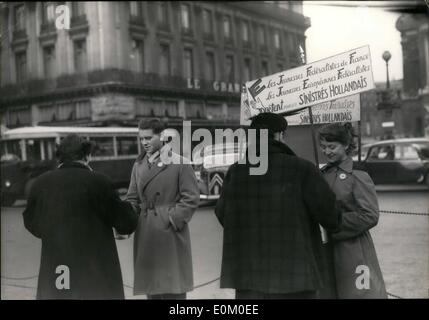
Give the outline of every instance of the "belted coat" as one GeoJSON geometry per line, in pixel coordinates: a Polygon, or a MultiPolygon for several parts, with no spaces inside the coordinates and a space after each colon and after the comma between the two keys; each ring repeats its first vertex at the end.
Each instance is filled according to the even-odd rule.
{"type": "Polygon", "coordinates": [[[199,203],[199,190],[196,177],[192,167],[186,159],[172,153],[172,163],[168,164],[164,163],[160,157],[149,167],[146,155],[142,154],[135,163],[132,170],[129,188],[126,199],[131,202],[140,213],[138,224],[134,237],[134,294],[174,294],[187,292],[193,290],[193,272],[190,233],[188,224],[197,208],[199,203]]]}
{"type": "Polygon", "coordinates": [[[336,195],[337,206],[341,209],[343,219],[341,228],[336,232],[330,234],[333,248],[333,258],[336,287],[338,298],[353,298],[357,299],[370,298],[387,298],[385,286],[372,238],[369,230],[377,225],[379,217],[379,210],[377,197],[373,181],[367,173],[353,168],[353,162],[350,157],[336,166],[327,165],[322,170],[322,174],[336,195]]]}

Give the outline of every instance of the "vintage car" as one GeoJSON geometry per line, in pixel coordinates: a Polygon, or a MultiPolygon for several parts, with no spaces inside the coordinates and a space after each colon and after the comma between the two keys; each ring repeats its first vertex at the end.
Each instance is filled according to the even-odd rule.
{"type": "Polygon", "coordinates": [[[386,140],[370,144],[365,146],[367,150],[366,157],[362,159],[364,167],[373,180],[375,184],[426,184],[429,188],[429,139],[425,138],[406,138],[402,139],[386,140]]]}
{"type": "MultiPolygon", "coordinates": [[[[361,148],[361,158],[362,162],[359,167],[367,171],[372,178],[375,184],[426,184],[429,188],[429,139],[422,138],[387,140],[365,145],[361,148]]],[[[193,165],[199,186],[201,200],[218,200],[222,189],[223,180],[228,169],[233,163],[238,161],[244,154],[246,147],[245,143],[242,145],[236,144],[228,144],[210,145],[194,153],[193,161],[193,165]]],[[[357,162],[357,155],[352,159],[357,162]]],[[[324,163],[319,166],[323,167],[324,163]]]]}
{"type": "Polygon", "coordinates": [[[192,164],[197,178],[200,191],[200,200],[217,200],[220,196],[224,178],[229,167],[240,159],[245,153],[246,145],[237,143],[225,143],[223,144],[216,144],[207,146],[194,153],[192,164]]]}

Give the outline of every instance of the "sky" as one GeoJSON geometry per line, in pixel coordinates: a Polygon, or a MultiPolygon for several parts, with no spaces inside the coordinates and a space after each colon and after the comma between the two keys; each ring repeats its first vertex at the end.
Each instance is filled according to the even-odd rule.
{"type": "Polygon", "coordinates": [[[344,1],[329,1],[329,5],[320,5],[319,3],[325,1],[304,1],[304,15],[311,19],[311,26],[306,32],[307,64],[315,61],[365,45],[370,45],[371,58],[374,78],[375,82],[386,82],[386,65],[382,57],[383,52],[387,50],[391,53],[391,58],[389,61],[389,80],[403,79],[401,38],[400,33],[395,27],[396,21],[400,14],[389,12],[379,7],[373,7],[365,6],[369,2],[359,1],[352,1],[355,6],[349,7],[338,6],[344,1]]]}

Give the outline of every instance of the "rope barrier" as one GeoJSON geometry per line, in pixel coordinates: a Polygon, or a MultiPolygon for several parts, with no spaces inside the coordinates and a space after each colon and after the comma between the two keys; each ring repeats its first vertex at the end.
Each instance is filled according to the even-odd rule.
{"type": "Polygon", "coordinates": [[[1,279],[12,280],[28,280],[36,278],[38,278],[38,275],[33,275],[35,276],[23,277],[16,277],[18,278],[13,277],[9,277],[1,276],[1,279]]]}
{"type": "Polygon", "coordinates": [[[220,278],[219,276],[218,278],[216,278],[212,280],[196,286],[192,289],[196,289],[207,285],[215,282],[221,279],[220,278]]]}
{"type": "MultiPolygon", "coordinates": [[[[36,290],[38,288],[34,287],[26,286],[14,284],[5,284],[3,283],[0,285],[5,286],[15,287],[19,288],[30,289],[36,290]]],[[[196,288],[202,287],[211,283],[218,281],[221,278],[217,278],[202,284],[194,287],[193,289],[198,289],[196,288]]],[[[406,299],[404,298],[387,292],[388,296],[390,296],[399,299],[406,299]]],[[[133,289],[133,287],[125,284],[122,285],[125,287],[131,289],[133,289]]]]}
{"type": "MultiPolygon", "coordinates": [[[[408,215],[429,216],[429,213],[406,212],[404,211],[382,210],[379,210],[380,213],[395,214],[408,215]]],[[[7,277],[1,276],[2,279],[11,280],[27,280],[34,279],[38,277],[38,275],[33,275],[35,276],[23,277],[7,277]]],[[[220,280],[220,277],[218,277],[214,279],[203,283],[193,287],[193,290],[200,288],[220,280]]],[[[11,284],[4,284],[3,283],[0,285],[22,288],[31,289],[35,289],[37,288],[33,287],[11,284]]],[[[387,292],[388,295],[395,298],[400,299],[404,299],[404,298],[391,293],[387,292]]],[[[122,285],[126,288],[133,289],[133,287],[125,284],[122,285]]]]}
{"type": "MultiPolygon", "coordinates": [[[[221,277],[218,277],[214,279],[198,285],[193,287],[192,291],[193,290],[194,290],[205,286],[215,282],[221,279],[219,278],[221,277]]],[[[123,286],[130,289],[135,289],[131,286],[126,284],[123,284],[123,286]]]]}
{"type": "Polygon", "coordinates": [[[405,298],[392,294],[388,292],[387,293],[388,295],[398,299],[405,299],[405,298]]]}
{"type": "Polygon", "coordinates": [[[380,213],[396,214],[409,215],[414,215],[425,216],[429,216],[429,213],[424,213],[408,212],[400,211],[384,210],[379,210],[380,213]]]}
{"type": "Polygon", "coordinates": [[[29,289],[33,289],[33,290],[37,289],[36,287],[28,286],[19,285],[15,284],[9,284],[1,283],[1,286],[7,286],[21,288],[29,289]]]}

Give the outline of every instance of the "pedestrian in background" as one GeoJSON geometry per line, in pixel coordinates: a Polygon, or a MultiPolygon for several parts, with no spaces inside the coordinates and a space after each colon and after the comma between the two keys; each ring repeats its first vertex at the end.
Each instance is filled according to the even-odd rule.
{"type": "MultiPolygon", "coordinates": [[[[218,218],[224,229],[223,238],[223,252],[220,287],[225,288],[235,288],[237,299],[276,299],[299,298],[317,298],[319,290],[325,285],[323,277],[324,255],[319,224],[328,229],[337,229],[342,218],[335,208],[335,196],[313,163],[298,157],[284,142],[287,126],[287,122],[284,117],[271,113],[261,113],[252,120],[250,128],[258,131],[264,129],[268,130],[268,141],[260,143],[268,143],[268,169],[264,175],[249,175],[250,164],[235,163],[229,169],[224,180],[222,192],[215,211],[218,218]]],[[[259,144],[254,142],[249,145],[246,156],[249,154],[249,148],[254,147],[260,150],[259,144]]]]}
{"type": "Polygon", "coordinates": [[[112,228],[116,229],[118,233],[129,234],[135,230],[138,217],[129,203],[120,200],[109,178],[92,170],[89,166],[91,143],[76,135],[69,135],[62,140],[56,153],[60,163],[57,169],[45,173],[38,177],[31,188],[26,209],[23,213],[24,225],[31,233],[42,241],[41,261],[37,289],[37,299],[124,299],[124,294],[121,270],[112,228]]]}
{"type": "Polygon", "coordinates": [[[342,213],[343,221],[340,230],[329,235],[333,241],[334,265],[337,294],[339,298],[387,298],[386,289],[374,246],[369,230],[378,224],[379,210],[377,196],[373,182],[369,175],[365,172],[354,168],[353,160],[350,155],[356,147],[353,129],[350,123],[334,123],[322,127],[319,131],[321,150],[327,158],[328,164],[322,168],[323,175],[330,187],[336,194],[337,204],[342,213]]]}
{"type": "Polygon", "coordinates": [[[193,290],[193,273],[190,234],[188,224],[198,206],[199,200],[199,190],[195,174],[189,161],[172,152],[170,144],[161,141],[161,135],[165,128],[161,121],[156,119],[139,122],[139,137],[144,151],[138,158],[133,167],[128,192],[126,197],[140,213],[138,226],[134,236],[134,295],[146,294],[149,299],[186,299],[186,292],[193,290]],[[167,163],[162,160],[168,158],[171,163],[167,163]]]}

